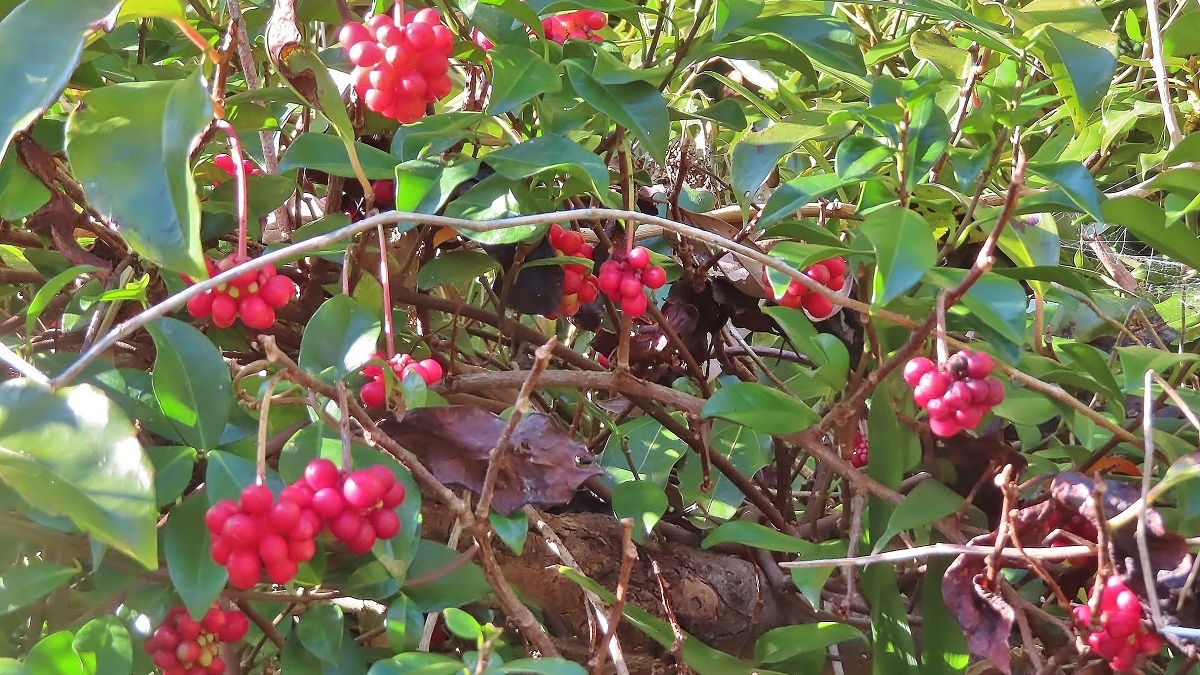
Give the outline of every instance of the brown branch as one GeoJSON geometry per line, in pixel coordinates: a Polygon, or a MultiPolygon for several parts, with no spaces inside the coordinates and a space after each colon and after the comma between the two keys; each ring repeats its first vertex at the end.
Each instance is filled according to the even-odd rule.
{"type": "Polygon", "coordinates": [[[614,639],[617,628],[623,615],[623,611],[627,598],[629,583],[633,565],[638,556],[636,548],[632,540],[633,520],[625,517],[621,520],[622,534],[622,560],[615,592],[615,600],[611,609],[608,625],[600,642],[595,655],[589,663],[589,670],[592,675],[600,675],[608,653],[604,646],[614,639]]]}

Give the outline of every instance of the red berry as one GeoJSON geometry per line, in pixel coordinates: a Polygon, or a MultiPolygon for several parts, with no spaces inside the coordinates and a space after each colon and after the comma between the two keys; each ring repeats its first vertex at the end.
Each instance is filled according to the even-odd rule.
{"type": "Polygon", "coordinates": [[[280,502],[290,502],[302,508],[309,506],[313,495],[314,491],[307,483],[305,479],[302,479],[296,483],[284,487],[281,491],[280,498],[280,502]]]}
{"type": "Polygon", "coordinates": [[[655,266],[651,266],[643,271],[641,278],[642,283],[648,288],[652,290],[656,290],[662,287],[666,282],[667,276],[665,270],[661,267],[655,266]]]}
{"type": "Polygon", "coordinates": [[[953,420],[930,420],[929,424],[932,432],[939,437],[947,438],[955,435],[961,431],[961,427],[953,420]]]}
{"type": "Polygon", "coordinates": [[[1161,650],[1163,643],[1162,639],[1153,633],[1146,632],[1138,636],[1137,641],[1137,648],[1140,653],[1147,656],[1156,654],[1161,650]]]}
{"type": "Polygon", "coordinates": [[[931,359],[922,356],[911,359],[906,363],[903,373],[903,380],[910,386],[916,386],[922,376],[926,373],[936,370],[936,365],[931,359]]]}
{"type": "Polygon", "coordinates": [[[354,44],[347,52],[349,60],[356,66],[367,67],[372,67],[379,63],[383,57],[384,53],[378,43],[371,41],[363,41],[354,44]]]}
{"type": "Polygon", "coordinates": [[[826,287],[835,292],[843,290],[846,279],[842,276],[832,276],[826,284],[826,287]]]}
{"type": "Polygon", "coordinates": [[[206,513],[205,520],[207,529],[214,534],[220,533],[229,517],[240,511],[238,504],[230,500],[222,500],[211,507],[206,513]]]}
{"type": "Polygon", "coordinates": [[[931,398],[924,407],[929,414],[930,419],[943,420],[951,420],[955,419],[956,409],[945,403],[945,399],[941,398],[931,398]]]}
{"type": "Polygon", "coordinates": [[[245,590],[257,584],[262,572],[260,561],[256,550],[248,549],[237,549],[231,554],[227,566],[230,582],[233,586],[245,590]]]}
{"type": "Polygon", "coordinates": [[[395,194],[395,180],[377,180],[372,184],[374,201],[378,204],[390,204],[394,202],[395,194]]]}
{"type": "Polygon", "coordinates": [[[817,293],[809,293],[803,298],[802,303],[807,312],[819,320],[831,316],[835,309],[833,303],[827,298],[817,293]]]}
{"type": "Polygon", "coordinates": [[[942,398],[945,404],[955,409],[961,410],[973,406],[973,395],[966,383],[960,380],[952,383],[942,398]]]}
{"type": "Polygon", "coordinates": [[[298,563],[288,559],[284,559],[273,564],[269,564],[266,569],[266,573],[269,580],[273,583],[283,585],[288,583],[295,578],[298,568],[298,563]]]}
{"type": "Polygon", "coordinates": [[[218,607],[214,606],[207,611],[201,621],[201,625],[204,631],[215,634],[220,632],[226,622],[225,612],[218,607]]]}
{"type": "Polygon", "coordinates": [[[189,664],[195,662],[200,653],[200,646],[193,640],[182,641],[176,646],[175,653],[177,661],[183,664],[189,664]]]}
{"type": "Polygon", "coordinates": [[[345,510],[331,519],[329,523],[329,527],[330,531],[335,537],[343,542],[347,542],[357,536],[365,522],[361,515],[352,511],[345,510]]]}
{"type": "Polygon", "coordinates": [[[248,513],[255,516],[264,516],[270,511],[274,498],[273,494],[268,486],[260,484],[253,484],[245,487],[242,491],[240,497],[241,505],[243,510],[248,513]]]}
{"type": "Polygon", "coordinates": [[[334,487],[339,483],[340,471],[332,461],[321,457],[310,462],[306,467],[304,473],[304,479],[308,486],[314,490],[334,487]]]}
{"type": "Polygon", "coordinates": [[[348,540],[344,540],[347,550],[354,554],[359,555],[368,553],[373,547],[378,538],[375,530],[369,521],[363,521],[359,531],[352,537],[348,540]]]}
{"type": "Polygon", "coordinates": [[[391,509],[378,509],[371,514],[370,521],[374,529],[377,536],[381,539],[391,539],[399,534],[401,527],[400,519],[391,509]]]}
{"type": "Polygon", "coordinates": [[[239,611],[225,611],[225,625],[218,634],[219,639],[223,642],[235,642],[242,639],[247,633],[249,624],[246,615],[239,611]]]}
{"type": "Polygon", "coordinates": [[[988,407],[994,407],[1000,404],[1004,401],[1006,392],[1002,383],[996,377],[991,377],[986,380],[989,388],[989,396],[987,402],[988,407]]]}
{"type": "Polygon", "coordinates": [[[293,529],[300,520],[301,508],[297,503],[290,501],[284,501],[281,494],[281,501],[273,505],[268,513],[267,520],[268,524],[273,531],[279,533],[286,533],[293,529]]]}
{"type": "Polygon", "coordinates": [[[212,314],[214,294],[211,289],[194,296],[189,299],[186,306],[188,313],[195,318],[201,319],[206,318],[212,314]]]}
{"type": "Polygon", "coordinates": [[[263,529],[255,518],[239,512],[230,517],[226,522],[221,534],[232,541],[236,547],[256,547],[263,536],[263,529]]]}
{"type": "Polygon", "coordinates": [[[430,78],[446,74],[449,68],[449,61],[447,57],[441,54],[428,52],[421,55],[418,59],[416,65],[416,69],[423,75],[430,78]]]}
{"type": "Polygon", "coordinates": [[[586,28],[592,31],[599,30],[607,26],[608,19],[606,14],[602,12],[593,10],[581,10],[577,13],[586,28]]]}
{"type": "Polygon", "coordinates": [[[972,404],[986,407],[991,395],[989,386],[986,380],[969,378],[962,381],[970,392],[972,404]]]}
{"type": "Polygon", "coordinates": [[[967,407],[955,410],[954,419],[958,425],[964,429],[973,429],[978,426],[982,420],[984,412],[981,408],[972,405],[967,407]]]}
{"type": "Polygon", "coordinates": [[[393,484],[383,496],[382,501],[384,508],[389,509],[393,509],[401,505],[405,499],[406,493],[404,485],[398,481],[393,484]]]}
{"type": "Polygon", "coordinates": [[[642,316],[648,310],[648,302],[647,297],[642,293],[632,297],[628,297],[622,300],[621,305],[622,310],[632,318],[636,318],[642,316]]]}
{"type": "Polygon", "coordinates": [[[233,177],[236,173],[235,164],[230,154],[226,153],[222,153],[214,156],[212,161],[215,166],[233,177]]]}
{"type": "Polygon", "coordinates": [[[265,330],[274,325],[276,319],[274,310],[257,294],[243,296],[240,300],[238,307],[242,321],[248,328],[256,330],[265,330]]]}
{"type": "Polygon", "coordinates": [[[313,498],[312,507],[316,513],[325,518],[333,518],[344,512],[345,508],[345,501],[341,492],[337,488],[331,487],[316,491],[313,498]]]}
{"type": "Polygon", "coordinates": [[[364,25],[357,23],[347,23],[339,30],[339,40],[344,49],[348,49],[359,42],[372,39],[371,34],[364,25]]]}
{"type": "Polygon", "coordinates": [[[640,280],[633,276],[624,276],[621,281],[620,286],[620,293],[623,298],[631,298],[643,295],[644,287],[640,280]]]}
{"type": "Polygon", "coordinates": [[[296,562],[305,562],[311,559],[315,555],[316,547],[315,539],[309,538],[288,541],[288,549],[287,558],[296,562]]]}
{"type": "MultiPolygon", "coordinates": [[[[914,391],[914,396],[917,396],[917,389],[922,390],[923,395],[929,398],[938,398],[943,396],[947,391],[951,384],[951,380],[946,374],[936,371],[932,371],[922,375],[918,382],[917,387],[914,391]]],[[[923,408],[925,404],[920,404],[923,408]]]]}
{"type": "MultiPolygon", "coordinates": [[[[207,666],[206,671],[209,675],[225,675],[226,671],[226,666],[224,661],[218,656],[214,656],[211,663],[207,666]]],[[[190,675],[198,675],[194,673],[190,675]]],[[[190,674],[180,674],[183,675],[188,675],[190,674]]],[[[162,674],[167,675],[167,673],[162,674]]]]}
{"type": "Polygon", "coordinates": [[[826,285],[830,279],[830,273],[828,268],[821,264],[817,264],[807,268],[804,272],[805,276],[807,276],[811,279],[822,285],[826,285]]]}
{"type": "Polygon", "coordinates": [[[166,625],[161,625],[155,631],[153,635],[153,639],[158,650],[171,651],[175,649],[179,642],[179,638],[176,632],[170,627],[166,625]]]}
{"type": "Polygon", "coordinates": [[[430,25],[425,23],[412,23],[406,27],[406,36],[409,42],[415,50],[422,52],[427,51],[433,47],[435,39],[434,33],[430,25]]]}
{"type": "Polygon", "coordinates": [[[621,272],[610,268],[606,270],[602,269],[597,279],[597,285],[600,290],[610,297],[618,295],[623,279],[621,272]]]}
{"type": "Polygon", "coordinates": [[[635,247],[628,252],[628,262],[631,267],[636,270],[644,270],[650,265],[650,256],[648,250],[642,247],[635,247]]]}
{"type": "Polygon", "coordinates": [[[828,270],[831,278],[844,277],[846,269],[846,259],[839,257],[834,257],[821,262],[828,270]]]}
{"type": "Polygon", "coordinates": [[[233,543],[224,537],[217,536],[212,539],[210,550],[210,555],[213,561],[222,566],[227,566],[229,557],[234,548],[233,543]]]}
{"type": "Polygon", "coordinates": [[[980,352],[970,352],[967,357],[967,370],[970,377],[979,379],[983,379],[991,375],[994,368],[994,361],[988,354],[980,352]]]}
{"type": "Polygon", "coordinates": [[[368,470],[359,470],[350,474],[343,483],[342,492],[345,502],[351,506],[360,509],[366,509],[373,506],[379,502],[387,488],[377,474],[368,470]]]}
{"type": "Polygon", "coordinates": [[[369,89],[364,98],[367,108],[373,112],[382,113],[392,106],[394,98],[393,92],[391,91],[376,89],[369,89]]]}
{"type": "Polygon", "coordinates": [[[214,291],[212,303],[212,317],[213,321],[218,327],[225,328],[231,327],[237,317],[238,307],[237,301],[224,292],[214,291]]]}
{"type": "Polygon", "coordinates": [[[441,379],[444,373],[440,363],[434,359],[431,358],[420,361],[419,364],[429,376],[425,381],[427,385],[433,385],[441,379]]]}
{"type": "Polygon", "coordinates": [[[288,543],[286,539],[278,533],[272,532],[265,535],[259,545],[259,557],[265,565],[269,566],[283,560],[288,559],[288,543]]]}
{"type": "Polygon", "coordinates": [[[376,379],[363,385],[360,391],[360,397],[364,405],[370,408],[376,408],[381,407],[385,404],[386,396],[385,383],[380,379],[376,379]]]}

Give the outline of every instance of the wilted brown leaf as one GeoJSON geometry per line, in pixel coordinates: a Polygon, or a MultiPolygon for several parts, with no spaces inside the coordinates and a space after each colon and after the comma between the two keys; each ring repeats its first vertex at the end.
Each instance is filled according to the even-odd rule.
{"type": "MultiPolygon", "coordinates": [[[[576,441],[557,427],[550,416],[540,413],[528,413],[522,417],[513,434],[511,448],[501,457],[493,502],[494,509],[508,516],[527,504],[552,506],[567,503],[586,479],[602,473],[585,445],[576,441]]],[[[498,443],[506,422],[486,410],[473,406],[450,406],[435,408],[422,408],[409,411],[401,421],[389,421],[380,425],[383,431],[421,458],[435,476],[444,483],[469,489],[477,494],[481,491],[491,453],[498,443]]]]}

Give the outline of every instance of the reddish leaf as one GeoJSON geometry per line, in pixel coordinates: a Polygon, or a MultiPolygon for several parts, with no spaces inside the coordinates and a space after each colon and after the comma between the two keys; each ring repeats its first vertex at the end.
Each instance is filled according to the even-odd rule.
{"type": "MultiPolygon", "coordinates": [[[[510,449],[501,457],[493,504],[498,512],[509,515],[527,504],[550,506],[568,503],[585,479],[602,473],[585,445],[576,441],[557,427],[550,416],[540,413],[528,413],[520,420],[513,435],[510,449]]],[[[392,421],[382,424],[381,428],[397,441],[419,456],[435,476],[444,483],[463,487],[479,494],[482,488],[491,453],[500,439],[506,422],[484,409],[472,406],[434,407],[408,411],[401,422],[392,421]]]]}

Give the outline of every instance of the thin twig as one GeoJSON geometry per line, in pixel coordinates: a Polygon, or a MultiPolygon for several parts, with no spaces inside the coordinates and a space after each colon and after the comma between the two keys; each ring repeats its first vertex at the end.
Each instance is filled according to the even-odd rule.
{"type": "MultiPolygon", "coordinates": [[[[633,564],[637,559],[637,551],[632,539],[633,523],[632,518],[623,518],[620,522],[622,529],[622,559],[617,584],[615,590],[615,598],[609,617],[608,625],[599,644],[606,645],[615,640],[617,626],[619,625],[627,598],[629,583],[633,564]]],[[[588,664],[591,675],[602,675],[602,671],[608,652],[600,648],[588,664]]]]}
{"type": "Polygon", "coordinates": [[[1168,81],[1169,77],[1166,69],[1161,31],[1159,20],[1159,5],[1158,0],[1146,0],[1147,18],[1148,23],[1147,30],[1151,48],[1150,61],[1155,76],[1157,89],[1164,114],[1164,120],[1170,141],[1170,147],[1173,148],[1182,141],[1183,135],[1172,104],[1171,92],[1168,81]]]}
{"type": "Polygon", "coordinates": [[[938,556],[976,555],[981,556],[998,555],[999,558],[1012,561],[1022,561],[1028,558],[1054,561],[1096,554],[1092,547],[1084,545],[1036,548],[1027,548],[1005,547],[998,550],[991,546],[940,543],[906,549],[882,552],[864,556],[784,562],[778,563],[782,568],[793,569],[833,567],[844,565],[864,566],[881,563],[892,563],[938,556]]]}

